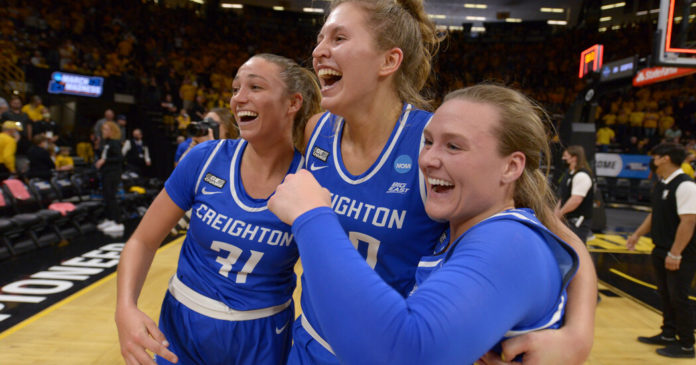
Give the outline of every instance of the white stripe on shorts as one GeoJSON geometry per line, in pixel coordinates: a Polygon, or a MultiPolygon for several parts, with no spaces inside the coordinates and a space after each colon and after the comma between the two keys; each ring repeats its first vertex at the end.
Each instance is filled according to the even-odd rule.
{"type": "Polygon", "coordinates": [[[271,316],[281,312],[289,306],[292,300],[291,298],[286,302],[282,304],[270,307],[252,310],[243,311],[230,308],[222,302],[209,298],[191,289],[178,279],[176,275],[173,275],[169,283],[169,291],[175,299],[193,311],[211,318],[230,321],[238,321],[253,320],[271,316]]]}

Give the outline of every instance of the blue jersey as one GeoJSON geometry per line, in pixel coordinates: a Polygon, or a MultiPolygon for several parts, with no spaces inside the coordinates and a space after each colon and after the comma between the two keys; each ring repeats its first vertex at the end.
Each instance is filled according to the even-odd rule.
{"type": "MultiPolygon", "coordinates": [[[[561,272],[562,290],[552,311],[530,323],[519,324],[506,333],[506,337],[511,337],[528,332],[549,328],[560,328],[567,300],[566,288],[577,269],[578,262],[575,254],[569,246],[539,222],[532,210],[528,209],[511,209],[495,215],[474,226],[478,229],[486,225],[502,221],[515,221],[526,225],[542,237],[554,256],[561,272]]],[[[416,284],[412,294],[435,272],[441,268],[454,252],[454,248],[466,239],[464,234],[448,248],[445,242],[440,243],[432,255],[421,258],[416,274],[416,284]]]]}
{"type": "MultiPolygon", "coordinates": [[[[433,114],[405,104],[401,115],[380,155],[373,165],[360,175],[353,175],[344,167],[340,144],[344,123],[343,118],[329,113],[323,115],[314,130],[306,150],[306,168],[310,170],[320,184],[332,193],[331,204],[352,244],[379,276],[404,297],[413,288],[415,271],[420,258],[431,253],[437,241],[446,229],[447,224],[430,220],[424,209],[425,183],[417,162],[423,143],[422,133],[433,114]]],[[[315,319],[311,295],[303,291],[301,300],[303,315],[321,337],[320,324],[315,319]]]]}
{"type": "Polygon", "coordinates": [[[192,138],[188,137],[185,141],[178,144],[177,147],[175,154],[174,161],[178,162],[181,157],[186,151],[189,147],[192,141],[192,138]]]}
{"type": "Polygon", "coordinates": [[[562,321],[566,296],[565,291],[580,262],[573,250],[539,223],[530,210],[516,209],[505,211],[475,225],[455,240],[449,249],[436,260],[426,260],[435,270],[424,276],[411,296],[404,298],[379,278],[353,249],[334,213],[329,208],[316,208],[295,219],[293,229],[302,257],[306,286],[302,289],[315,297],[315,314],[328,341],[342,364],[388,363],[403,364],[447,364],[472,363],[504,338],[533,330],[558,326],[562,321]]]}
{"type": "MultiPolygon", "coordinates": [[[[209,141],[196,146],[183,158],[165,184],[165,189],[173,201],[183,210],[191,210],[190,226],[182,247],[176,275],[181,282],[201,295],[219,301],[236,310],[251,310],[278,305],[290,301],[295,285],[294,266],[299,256],[289,226],[283,223],[267,209],[267,199],[254,199],[246,194],[240,176],[240,165],[247,141],[240,139],[209,141]]],[[[295,173],[302,165],[303,157],[296,151],[288,173],[295,173]]]]}

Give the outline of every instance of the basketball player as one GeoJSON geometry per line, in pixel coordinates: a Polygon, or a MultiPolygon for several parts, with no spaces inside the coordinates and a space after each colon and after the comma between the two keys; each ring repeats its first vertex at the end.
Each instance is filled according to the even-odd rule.
{"type": "Polygon", "coordinates": [[[332,207],[333,199],[306,170],[288,177],[269,201],[269,208],[293,229],[303,261],[303,290],[313,297],[314,315],[338,359],[342,364],[471,364],[503,338],[539,329],[560,327],[566,300],[565,288],[578,267],[578,259],[573,250],[544,226],[562,225],[553,215],[554,197],[540,168],[541,155],[550,156],[543,123],[532,103],[520,93],[499,86],[483,85],[456,91],[448,96],[424,131],[425,145],[420,155],[419,166],[427,181],[426,212],[435,220],[448,221],[453,240],[442,248],[443,253],[418,267],[431,273],[420,273],[418,286],[406,300],[399,290],[386,282],[355,250],[332,207]]]}
{"type": "MultiPolygon", "coordinates": [[[[354,246],[381,277],[401,295],[406,296],[414,286],[414,276],[420,257],[432,254],[437,242],[445,239],[446,224],[429,219],[424,209],[425,183],[416,166],[421,144],[422,131],[432,114],[422,110],[428,104],[419,93],[425,84],[430,72],[430,61],[439,41],[434,26],[424,10],[422,0],[335,0],[331,6],[331,11],[318,36],[318,43],[313,53],[313,65],[322,85],[322,107],[330,112],[311,118],[306,130],[306,165],[322,186],[332,192],[332,206],[354,246]]],[[[586,357],[592,345],[594,309],[596,297],[596,277],[588,253],[579,240],[563,226],[558,233],[581,252],[581,265],[570,291],[569,317],[562,330],[537,332],[504,344],[503,353],[510,359],[521,353],[531,360],[569,363],[586,357]],[[559,347],[562,351],[548,351],[559,347]]],[[[289,364],[338,364],[330,345],[324,337],[321,324],[315,316],[313,292],[303,291],[301,301],[302,315],[294,325],[294,343],[289,360],[289,364]]]]}
{"type": "Polygon", "coordinates": [[[154,363],[144,350],[155,352],[157,363],[210,364],[284,364],[291,344],[290,325],[294,318],[292,295],[296,282],[293,268],[299,254],[288,227],[267,210],[267,199],[288,173],[296,172],[303,164],[302,155],[292,146],[300,140],[308,117],[318,112],[320,92],[313,74],[287,58],[262,53],[251,58],[241,66],[234,80],[231,105],[242,139],[207,141],[193,148],[180,162],[125,247],[118,272],[118,298],[116,317],[122,353],[127,364],[154,363]],[[156,250],[168,232],[189,208],[192,212],[190,226],[183,244],[176,273],[172,278],[162,306],[159,327],[137,308],[137,299],[156,250]]]}

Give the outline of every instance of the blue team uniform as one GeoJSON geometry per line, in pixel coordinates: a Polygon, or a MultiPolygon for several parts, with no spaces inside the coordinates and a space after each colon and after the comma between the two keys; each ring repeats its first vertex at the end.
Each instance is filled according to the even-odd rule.
{"type": "MultiPolygon", "coordinates": [[[[379,276],[400,294],[406,296],[413,287],[416,268],[420,258],[431,253],[436,243],[446,229],[446,224],[431,220],[424,211],[425,183],[417,163],[422,143],[422,131],[433,114],[405,104],[400,117],[382,153],[373,165],[359,176],[352,175],[343,165],[340,144],[344,120],[340,117],[327,112],[321,117],[310,138],[306,152],[306,168],[310,170],[320,184],[332,193],[331,204],[352,244],[379,276]]],[[[315,316],[313,294],[303,290],[301,299],[302,315],[294,325],[294,343],[289,360],[289,364],[314,363],[319,364],[338,363],[338,359],[332,354],[331,346],[324,339],[321,323],[315,316]]],[[[302,277],[303,289],[307,285],[302,277]]]]}
{"type": "Polygon", "coordinates": [[[471,364],[505,338],[540,329],[559,327],[562,323],[566,300],[566,288],[580,262],[573,250],[539,223],[530,209],[513,209],[502,212],[475,225],[455,240],[446,252],[434,257],[425,257],[419,265],[418,286],[406,300],[376,275],[353,249],[336,216],[329,208],[322,207],[310,211],[297,218],[292,226],[304,264],[303,294],[310,294],[314,300],[314,313],[328,341],[342,364],[471,364]]]}
{"type": "MultiPolygon", "coordinates": [[[[160,321],[160,327],[170,343],[170,349],[179,356],[179,363],[232,364],[279,364],[285,362],[291,343],[290,324],[294,318],[292,296],[296,282],[294,266],[298,258],[297,248],[289,226],[283,223],[267,209],[267,199],[253,199],[245,193],[240,176],[240,165],[247,142],[241,139],[209,141],[196,146],[183,158],[165,184],[165,189],[173,201],[183,210],[191,210],[190,226],[182,247],[176,273],[172,278],[163,305],[160,321]]],[[[296,151],[288,173],[293,173],[303,166],[303,157],[296,151]]],[[[157,363],[169,363],[158,356],[157,363]]]]}

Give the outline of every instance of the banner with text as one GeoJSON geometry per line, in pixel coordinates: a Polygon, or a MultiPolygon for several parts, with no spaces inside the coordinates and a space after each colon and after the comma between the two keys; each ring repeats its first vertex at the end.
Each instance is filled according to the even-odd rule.
{"type": "Polygon", "coordinates": [[[652,157],[645,155],[624,154],[602,153],[595,153],[595,167],[597,176],[626,178],[645,179],[649,178],[650,172],[649,163],[652,157]]]}

